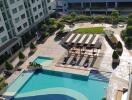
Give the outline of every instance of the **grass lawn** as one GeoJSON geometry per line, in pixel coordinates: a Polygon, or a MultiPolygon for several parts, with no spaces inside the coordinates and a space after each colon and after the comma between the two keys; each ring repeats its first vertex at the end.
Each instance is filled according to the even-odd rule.
{"type": "Polygon", "coordinates": [[[103,27],[92,27],[90,28],[79,28],[74,31],[74,32],[81,33],[91,33],[95,34],[104,33],[103,27]]]}

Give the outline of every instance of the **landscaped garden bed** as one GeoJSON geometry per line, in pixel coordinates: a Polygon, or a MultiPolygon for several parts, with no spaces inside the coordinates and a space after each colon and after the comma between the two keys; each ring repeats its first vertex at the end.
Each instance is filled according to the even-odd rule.
{"type": "Polygon", "coordinates": [[[79,28],[74,31],[74,32],[81,33],[90,33],[95,34],[104,33],[103,27],[92,27],[90,28],[79,28]]]}

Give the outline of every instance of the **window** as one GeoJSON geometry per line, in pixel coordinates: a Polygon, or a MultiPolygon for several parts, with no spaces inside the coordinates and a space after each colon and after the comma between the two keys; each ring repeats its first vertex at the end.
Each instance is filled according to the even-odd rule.
{"type": "Polygon", "coordinates": [[[25,14],[22,14],[21,17],[23,20],[25,18],[25,14]]]}
{"type": "Polygon", "coordinates": [[[48,9],[51,10],[51,6],[49,6],[48,9]]]}
{"type": "Polygon", "coordinates": [[[47,0],[48,4],[50,1],[51,0],[47,0]]]}
{"type": "Polygon", "coordinates": [[[19,33],[22,29],[22,28],[20,25],[17,29],[19,33]]]}
{"type": "Polygon", "coordinates": [[[2,43],[5,43],[3,42],[7,41],[7,36],[5,36],[1,38],[2,43]]]}
{"type": "Polygon", "coordinates": [[[20,5],[19,7],[19,11],[23,10],[23,5],[20,5]]]}
{"type": "Polygon", "coordinates": [[[15,18],[15,23],[18,23],[19,21],[19,17],[15,18]]]}
{"type": "Polygon", "coordinates": [[[27,22],[23,24],[24,29],[26,27],[27,27],[27,22]]]}
{"type": "Polygon", "coordinates": [[[33,4],[34,2],[35,4],[35,0],[31,0],[33,4]]]}
{"type": "Polygon", "coordinates": [[[42,8],[41,7],[40,3],[38,6],[38,9],[42,8]]]}
{"type": "Polygon", "coordinates": [[[41,12],[38,14],[41,16],[44,14],[41,12]]]}
{"type": "Polygon", "coordinates": [[[4,27],[2,27],[4,26],[0,27],[0,32],[1,34],[4,30],[4,27]]]}
{"type": "Polygon", "coordinates": [[[37,9],[35,6],[33,9],[34,13],[37,9]]]}
{"type": "Polygon", "coordinates": [[[17,8],[13,8],[15,9],[12,9],[13,14],[17,13],[17,8]]]}
{"type": "Polygon", "coordinates": [[[38,19],[38,15],[37,16],[36,14],[35,19],[38,19]]]}
{"type": "Polygon", "coordinates": [[[15,2],[15,0],[10,0],[10,4],[16,3],[15,2]]]}

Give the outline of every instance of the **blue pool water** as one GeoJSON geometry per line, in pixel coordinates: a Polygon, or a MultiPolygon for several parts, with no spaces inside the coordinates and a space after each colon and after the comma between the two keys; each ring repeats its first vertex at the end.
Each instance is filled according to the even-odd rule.
{"type": "Polygon", "coordinates": [[[33,61],[39,64],[41,64],[47,61],[52,61],[53,59],[54,58],[46,57],[39,56],[33,61]]]}
{"type": "MultiPolygon", "coordinates": [[[[30,79],[26,83],[19,91],[16,95],[15,98],[15,100],[32,100],[33,97],[40,98],[35,100],[42,100],[45,98],[52,98],[54,94],[55,96],[59,100],[100,100],[105,96],[106,88],[108,83],[100,80],[98,80],[97,76],[91,73],[88,78],[88,80],[83,80],[75,78],[74,76],[74,79],[72,74],[68,74],[68,77],[64,77],[63,77],[63,73],[60,75],[52,75],[44,71],[39,71],[41,72],[34,73],[30,79]],[[65,98],[66,99],[63,99],[61,98],[65,98]],[[39,99],[42,98],[44,98],[43,99],[39,99]]],[[[48,100],[57,100],[57,99],[45,99],[48,100]]],[[[65,73],[64,75],[65,76],[65,73]]]]}

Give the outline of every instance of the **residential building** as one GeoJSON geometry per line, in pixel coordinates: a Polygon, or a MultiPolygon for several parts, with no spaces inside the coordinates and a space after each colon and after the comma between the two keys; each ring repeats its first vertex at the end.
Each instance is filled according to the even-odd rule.
{"type": "Polygon", "coordinates": [[[60,12],[67,13],[76,12],[78,14],[93,15],[99,14],[100,16],[100,14],[107,15],[111,14],[111,12],[115,9],[119,10],[120,13],[125,15],[126,14],[130,13],[131,11],[132,13],[132,0],[57,0],[57,10],[60,12]]]}
{"type": "Polygon", "coordinates": [[[50,14],[54,13],[56,5],[56,1],[54,0],[0,0],[0,64],[4,61],[6,60],[15,53],[25,44],[31,40],[35,35],[35,33],[37,30],[37,26],[40,22],[45,20],[46,18],[50,16],[50,14]]]}

